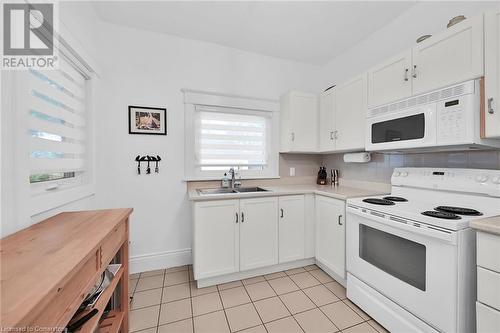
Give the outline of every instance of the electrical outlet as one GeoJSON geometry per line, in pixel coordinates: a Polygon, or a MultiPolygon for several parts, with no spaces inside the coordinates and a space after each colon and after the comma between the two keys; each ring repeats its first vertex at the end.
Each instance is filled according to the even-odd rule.
{"type": "Polygon", "coordinates": [[[290,167],[290,173],[289,171],[290,176],[295,176],[295,168],[294,167],[290,167]]]}

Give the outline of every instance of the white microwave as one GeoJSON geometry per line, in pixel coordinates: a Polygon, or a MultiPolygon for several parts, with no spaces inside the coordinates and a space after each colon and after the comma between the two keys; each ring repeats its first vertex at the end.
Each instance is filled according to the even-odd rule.
{"type": "Polygon", "coordinates": [[[479,80],[472,80],[463,83],[397,102],[368,110],[366,122],[366,151],[387,151],[411,150],[422,151],[480,149],[500,147],[500,140],[480,139],[480,117],[481,99],[479,80]]]}

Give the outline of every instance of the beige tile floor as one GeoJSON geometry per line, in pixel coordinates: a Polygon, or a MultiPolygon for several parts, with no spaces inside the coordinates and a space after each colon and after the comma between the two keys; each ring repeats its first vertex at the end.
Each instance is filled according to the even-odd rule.
{"type": "Polygon", "coordinates": [[[131,296],[130,331],[144,333],[223,333],[227,332],[256,333],[293,333],[297,332],[332,333],[336,332],[355,333],[383,333],[388,332],[360,309],[346,298],[345,288],[334,280],[315,265],[304,267],[210,287],[198,289],[194,283],[191,265],[130,275],[129,292],[131,296]]]}

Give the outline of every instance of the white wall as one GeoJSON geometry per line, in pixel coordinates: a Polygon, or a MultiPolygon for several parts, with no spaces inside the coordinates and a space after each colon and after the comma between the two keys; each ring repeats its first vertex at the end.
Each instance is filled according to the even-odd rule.
{"type": "Polygon", "coordinates": [[[102,77],[98,91],[98,112],[96,116],[97,150],[96,161],[97,187],[96,204],[101,208],[118,207],[134,207],[134,212],[131,218],[131,241],[132,271],[150,269],[190,262],[191,234],[190,206],[186,194],[186,184],[183,180],[184,172],[184,109],[182,88],[187,88],[241,95],[278,99],[283,92],[291,88],[309,91],[318,91],[318,68],[289,61],[254,54],[212,44],[106,24],[101,24],[98,63],[102,66],[102,77]],[[128,105],[137,105],[166,107],[168,111],[168,136],[128,135],[128,105]],[[160,174],[137,175],[134,157],[140,154],[161,155],[160,174]]]}
{"type": "Polygon", "coordinates": [[[353,76],[357,75],[386,59],[412,47],[420,36],[428,34],[435,34],[446,29],[447,24],[450,18],[459,15],[471,17],[496,6],[499,6],[499,2],[491,1],[487,2],[473,1],[454,2],[450,1],[424,1],[417,3],[408,10],[345,52],[330,61],[324,68],[322,72],[322,90],[334,84],[339,84],[353,76]]]}

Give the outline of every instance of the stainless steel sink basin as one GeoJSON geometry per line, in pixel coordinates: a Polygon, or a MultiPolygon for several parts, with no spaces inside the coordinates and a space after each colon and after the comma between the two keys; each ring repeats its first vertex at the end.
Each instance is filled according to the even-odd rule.
{"type": "Polygon", "coordinates": [[[229,188],[213,188],[211,189],[199,189],[197,190],[199,194],[204,195],[225,194],[233,194],[238,192],[234,190],[229,188]]]}
{"type": "Polygon", "coordinates": [[[254,192],[267,192],[268,190],[258,187],[240,187],[235,189],[237,190],[236,191],[241,193],[254,192]]]}
{"type": "Polygon", "coordinates": [[[226,194],[244,193],[259,192],[267,192],[268,190],[258,187],[240,187],[235,189],[227,188],[219,188],[201,189],[197,189],[198,193],[201,195],[205,195],[226,194]]]}

